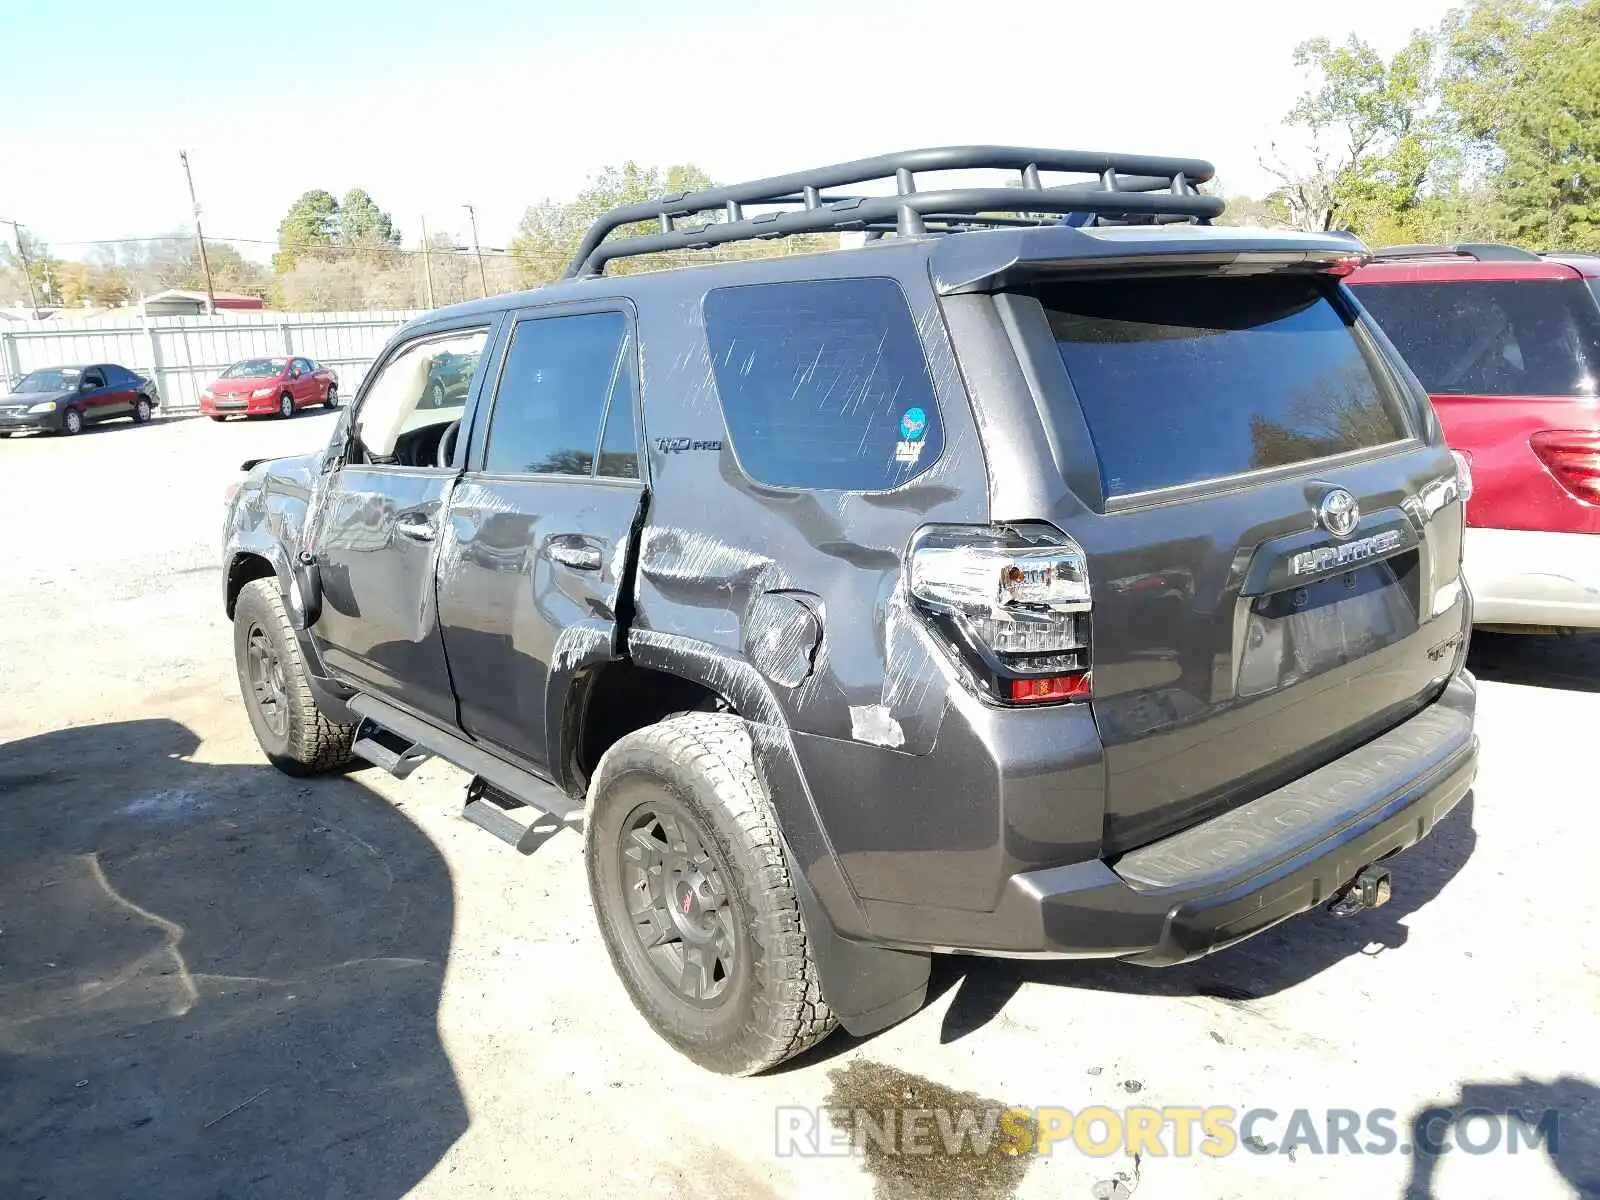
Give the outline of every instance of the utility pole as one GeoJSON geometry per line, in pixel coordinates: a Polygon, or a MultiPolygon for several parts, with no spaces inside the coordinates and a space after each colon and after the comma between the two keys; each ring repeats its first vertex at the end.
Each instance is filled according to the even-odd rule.
{"type": "Polygon", "coordinates": [[[13,230],[24,277],[26,281],[29,293],[31,311],[36,315],[38,311],[38,300],[31,274],[31,270],[24,241],[22,237],[22,227],[18,222],[6,219],[0,219],[0,223],[11,225],[13,230]]]}
{"type": "Polygon", "coordinates": [[[482,293],[485,298],[488,294],[486,278],[481,250],[479,244],[474,207],[470,204],[462,205],[468,212],[471,225],[473,246],[474,253],[476,258],[482,293]]]}
{"type": "Polygon", "coordinates": [[[185,150],[180,150],[179,154],[185,173],[194,214],[196,239],[205,282],[208,301],[208,314],[214,314],[216,307],[212,276],[206,251],[200,219],[201,208],[197,201],[188,158],[185,150]]]}
{"type": "Polygon", "coordinates": [[[425,301],[426,307],[431,310],[435,307],[431,262],[430,246],[425,217],[421,221],[422,254],[424,267],[425,301]]]}

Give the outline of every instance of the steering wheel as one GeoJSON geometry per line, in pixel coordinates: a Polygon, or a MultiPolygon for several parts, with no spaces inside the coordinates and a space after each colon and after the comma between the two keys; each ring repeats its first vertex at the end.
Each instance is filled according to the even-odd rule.
{"type": "Polygon", "coordinates": [[[450,466],[460,424],[459,420],[451,423],[442,434],[438,442],[435,465],[441,468],[446,468],[450,466]]]}

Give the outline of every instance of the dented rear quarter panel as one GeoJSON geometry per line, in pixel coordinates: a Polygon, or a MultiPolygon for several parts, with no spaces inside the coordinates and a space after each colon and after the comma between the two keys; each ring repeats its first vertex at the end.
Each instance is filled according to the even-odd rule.
{"type": "Polygon", "coordinates": [[[835,860],[870,913],[873,902],[988,909],[1013,871],[1096,855],[1101,827],[1103,778],[1092,720],[1086,709],[1004,713],[973,697],[906,597],[903,558],[914,532],[925,523],[987,523],[991,511],[988,468],[963,377],[929,273],[927,243],[911,243],[837,255],[746,264],[735,277],[686,273],[635,293],[642,351],[641,366],[651,498],[639,552],[632,648],[636,661],[699,673],[756,724],[758,748],[787,742],[799,774],[769,779],[805,793],[775,799],[791,837],[803,812],[818,834],[802,859],[826,894],[825,858],[835,860]],[[710,286],[885,276],[898,282],[914,321],[943,425],[943,453],[903,487],[875,493],[777,488],[754,483],[741,469],[723,417],[705,326],[703,299],[710,286]]]}

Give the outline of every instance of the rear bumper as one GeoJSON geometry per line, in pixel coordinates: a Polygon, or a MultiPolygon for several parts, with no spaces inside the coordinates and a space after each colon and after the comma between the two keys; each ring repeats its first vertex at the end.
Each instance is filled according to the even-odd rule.
{"type": "Polygon", "coordinates": [[[1469,790],[1476,775],[1478,743],[1474,730],[1476,682],[1463,670],[1434,705],[1354,751],[1276,791],[1187,830],[1107,862],[1097,860],[1014,875],[994,913],[967,915],[960,940],[934,948],[1013,957],[1051,956],[1120,958],[1152,966],[1175,965],[1221,949],[1330,899],[1363,869],[1419,841],[1469,790]]]}
{"type": "Polygon", "coordinates": [[[1480,625],[1528,625],[1587,628],[1600,628],[1600,535],[1471,528],[1465,532],[1463,573],[1475,600],[1475,622],[1480,625]]]}

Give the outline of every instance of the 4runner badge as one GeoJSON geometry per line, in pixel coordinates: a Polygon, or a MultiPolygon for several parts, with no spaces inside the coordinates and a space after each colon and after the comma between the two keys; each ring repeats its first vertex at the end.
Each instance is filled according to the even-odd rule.
{"type": "Polygon", "coordinates": [[[1340,568],[1368,559],[1399,547],[1403,540],[1398,530],[1388,530],[1381,533],[1341,545],[1329,545],[1294,554],[1290,560],[1290,574],[1295,576],[1322,572],[1326,570],[1340,568]]]}

